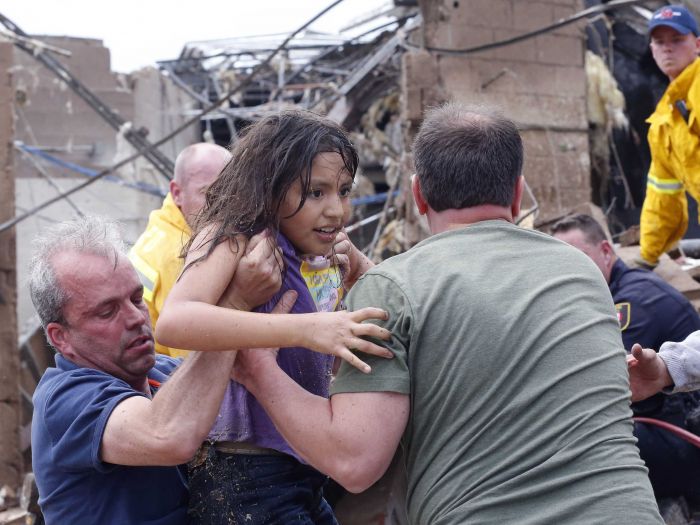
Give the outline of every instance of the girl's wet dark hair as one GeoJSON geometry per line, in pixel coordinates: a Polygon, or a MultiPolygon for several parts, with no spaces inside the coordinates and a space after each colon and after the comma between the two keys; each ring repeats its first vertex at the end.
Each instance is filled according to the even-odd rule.
{"type": "Polygon", "coordinates": [[[358,155],[346,132],[337,123],[308,111],[290,110],[268,116],[251,125],[232,150],[232,157],[217,179],[209,188],[206,195],[206,203],[194,222],[192,237],[183,254],[189,249],[192,242],[203,229],[213,225],[213,231],[207,238],[208,246],[206,256],[221,242],[243,235],[250,237],[267,229],[273,233],[273,240],[279,229],[280,218],[280,208],[288,192],[298,178],[301,182],[301,201],[295,213],[301,209],[310,190],[311,169],[314,158],[321,153],[337,153],[341,156],[345,169],[354,178],[358,165],[358,155]]]}

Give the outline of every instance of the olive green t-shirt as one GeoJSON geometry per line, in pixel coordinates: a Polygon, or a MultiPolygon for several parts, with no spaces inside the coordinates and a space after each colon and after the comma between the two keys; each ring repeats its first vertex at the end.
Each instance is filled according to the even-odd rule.
{"type": "Polygon", "coordinates": [[[583,253],[546,235],[494,219],[435,235],[403,254],[391,258],[368,272],[355,286],[347,299],[351,311],[367,306],[385,307],[391,318],[384,324],[394,335],[387,345],[395,354],[395,359],[368,358],[373,370],[368,376],[343,363],[331,393],[390,391],[410,395],[411,414],[402,440],[408,476],[408,511],[410,523],[417,525],[486,524],[662,524],[647,476],[633,437],[625,354],[611,296],[600,271],[583,253]]]}

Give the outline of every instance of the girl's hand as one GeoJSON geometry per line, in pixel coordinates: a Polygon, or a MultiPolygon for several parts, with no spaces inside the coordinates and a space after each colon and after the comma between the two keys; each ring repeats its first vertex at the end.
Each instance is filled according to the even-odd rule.
{"type": "Polygon", "coordinates": [[[345,360],[351,365],[366,373],[372,372],[370,367],[352,352],[358,351],[377,356],[388,358],[393,358],[393,353],[386,348],[366,340],[361,337],[370,337],[388,341],[391,337],[391,333],[386,329],[370,323],[362,323],[370,319],[385,320],[389,318],[387,312],[378,308],[368,307],[354,312],[342,311],[326,313],[302,314],[304,326],[300,326],[307,339],[303,346],[318,352],[335,356],[345,360]]]}
{"type": "Polygon", "coordinates": [[[344,230],[337,234],[333,248],[333,254],[331,258],[331,262],[340,266],[343,276],[344,285],[348,289],[370,268],[375,265],[371,260],[364,255],[349,239],[344,230]]]}

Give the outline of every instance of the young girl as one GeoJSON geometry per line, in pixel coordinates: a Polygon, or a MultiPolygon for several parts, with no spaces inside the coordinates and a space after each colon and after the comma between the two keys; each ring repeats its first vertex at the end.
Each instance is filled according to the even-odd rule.
{"type": "MultiPolygon", "coordinates": [[[[207,192],[207,203],[197,222],[182,276],[172,290],[157,325],[156,339],[167,346],[217,351],[239,348],[282,347],[277,357],[281,367],[307,391],[327,398],[334,354],[366,371],[370,370],[350,350],[391,357],[387,350],[361,338],[365,336],[388,339],[389,332],[363,320],[384,318],[384,311],[371,307],[351,313],[339,310],[344,293],[343,278],[338,267],[330,263],[336,242],[346,247],[350,270],[346,284],[372,264],[348,242],[342,231],[350,211],[350,193],[359,158],[344,131],[333,122],[307,112],[287,111],[258,121],[236,145],[230,162],[207,192]],[[281,251],[284,266],[282,287],[275,297],[255,311],[268,312],[286,290],[295,290],[298,296],[291,315],[265,315],[244,311],[251,307],[229,287],[249,237],[264,231],[272,232],[267,239],[281,251]]],[[[190,481],[192,514],[205,523],[280,523],[336,523],[321,494],[325,477],[300,461],[253,397],[239,383],[231,382],[201,461],[192,468],[190,481]]]]}

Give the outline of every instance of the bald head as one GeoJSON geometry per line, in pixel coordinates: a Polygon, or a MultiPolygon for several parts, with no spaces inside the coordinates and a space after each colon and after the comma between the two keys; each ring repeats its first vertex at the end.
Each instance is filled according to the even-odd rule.
{"type": "Polygon", "coordinates": [[[223,147],[207,143],[197,143],[187,147],[177,157],[174,170],[174,177],[170,184],[170,191],[174,201],[183,214],[189,225],[205,204],[205,195],[208,188],[231,158],[231,154],[223,147]]]}

